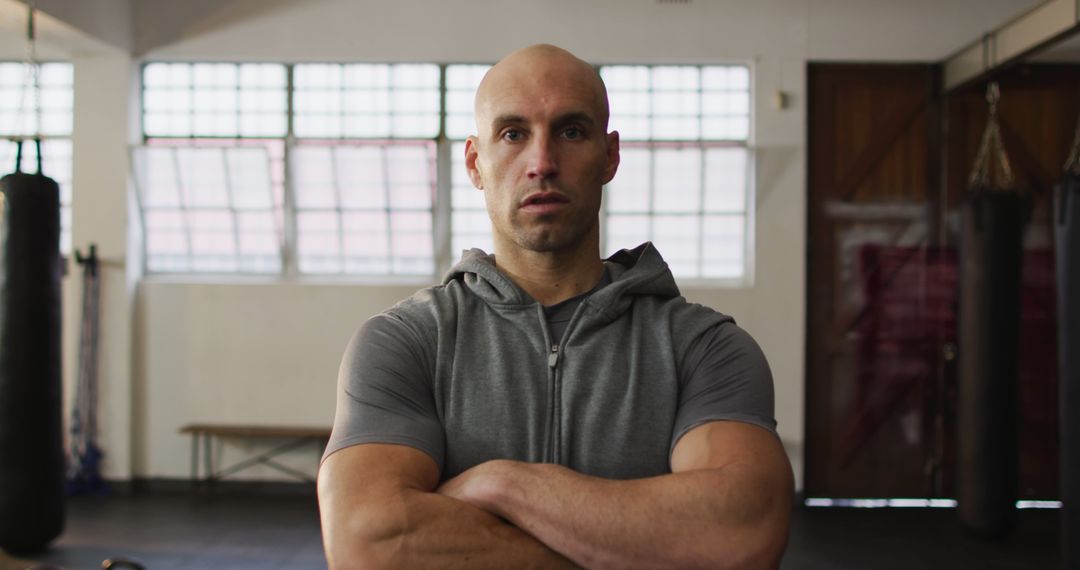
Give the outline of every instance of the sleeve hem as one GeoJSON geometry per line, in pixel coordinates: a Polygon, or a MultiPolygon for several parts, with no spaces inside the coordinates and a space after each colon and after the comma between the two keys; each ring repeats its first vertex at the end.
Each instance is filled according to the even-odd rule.
{"type": "Polygon", "coordinates": [[[402,445],[414,448],[430,456],[436,463],[441,473],[443,469],[443,456],[431,449],[429,442],[402,434],[365,434],[342,438],[327,446],[320,460],[320,466],[329,456],[338,451],[361,444],[383,444],[402,445]]]}
{"type": "Polygon", "coordinates": [[[669,449],[669,461],[680,439],[690,431],[704,424],[716,421],[734,421],[753,425],[764,429],[772,434],[779,440],[779,435],[776,429],[776,423],[774,419],[755,415],[733,413],[731,414],[715,415],[699,419],[677,431],[672,439],[669,449]]]}

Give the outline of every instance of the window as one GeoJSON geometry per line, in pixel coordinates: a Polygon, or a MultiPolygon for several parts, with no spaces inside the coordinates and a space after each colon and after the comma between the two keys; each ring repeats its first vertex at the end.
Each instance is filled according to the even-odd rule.
{"type": "MultiPolygon", "coordinates": [[[[147,268],[155,272],[214,272],[434,276],[470,247],[492,250],[491,229],[482,194],[472,186],[464,166],[464,140],[474,132],[473,96],[489,65],[381,64],[266,64],[150,63],[144,67],[144,146],[136,152],[136,175],[146,236],[147,268]]],[[[608,252],[651,238],[665,255],[677,277],[740,281],[746,273],[750,158],[749,70],[744,66],[619,66],[601,66],[612,103],[611,128],[621,131],[622,159],[619,173],[605,193],[601,239],[608,252]]]]}
{"type": "Polygon", "coordinates": [[[378,275],[434,275],[433,212],[436,189],[436,143],[440,128],[440,67],[432,64],[302,64],[294,66],[294,133],[298,141],[290,156],[292,186],[295,196],[298,271],[305,273],[336,273],[378,275]]]}
{"type": "Polygon", "coordinates": [[[655,243],[677,277],[740,281],[745,278],[749,221],[747,202],[750,181],[749,124],[749,70],[744,66],[605,66],[600,69],[608,90],[612,113],[609,127],[621,133],[621,162],[619,172],[605,193],[605,249],[611,252],[647,239],[655,243]]]}
{"type": "MultiPolygon", "coordinates": [[[[39,135],[42,139],[43,172],[59,183],[61,206],[61,229],[60,244],[61,252],[66,255],[72,251],[71,232],[71,195],[72,148],[73,70],[70,63],[42,63],[37,73],[38,89],[34,89],[34,70],[25,63],[0,62],[0,176],[14,170],[17,144],[10,139],[31,138],[39,135]],[[41,119],[39,130],[38,115],[41,119]]],[[[24,142],[21,166],[24,172],[37,172],[37,147],[32,141],[24,142]]]]}
{"type": "Polygon", "coordinates": [[[487,212],[483,194],[472,185],[465,166],[465,138],[476,133],[474,113],[474,96],[480,82],[490,66],[486,65],[452,65],[447,67],[446,133],[451,145],[452,164],[451,173],[451,259],[456,260],[465,249],[478,248],[488,252],[494,251],[490,221],[487,212]]]}
{"type": "Polygon", "coordinates": [[[143,67],[143,130],[148,144],[136,151],[133,166],[144,231],[145,266],[149,272],[210,272],[279,273],[283,270],[285,167],[285,136],[288,132],[287,67],[277,64],[157,63],[143,67]]]}

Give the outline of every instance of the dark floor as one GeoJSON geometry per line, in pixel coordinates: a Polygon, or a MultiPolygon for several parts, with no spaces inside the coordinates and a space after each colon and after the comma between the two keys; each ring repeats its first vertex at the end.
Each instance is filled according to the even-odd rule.
{"type": "MultiPolygon", "coordinates": [[[[321,546],[317,508],[313,497],[292,495],[142,493],[101,499],[76,498],[69,501],[67,530],[49,552],[28,558],[68,569],[97,569],[104,558],[124,556],[140,559],[151,570],[258,569],[262,570],[326,568],[321,546]]],[[[993,543],[966,536],[953,522],[955,511],[947,509],[798,509],[794,515],[791,538],[782,569],[1050,569],[1058,567],[1057,510],[1021,510],[1017,532],[1007,541],[993,543]]],[[[0,570],[8,569],[0,557],[0,570]]],[[[10,568],[26,569],[25,563],[10,568]]]]}

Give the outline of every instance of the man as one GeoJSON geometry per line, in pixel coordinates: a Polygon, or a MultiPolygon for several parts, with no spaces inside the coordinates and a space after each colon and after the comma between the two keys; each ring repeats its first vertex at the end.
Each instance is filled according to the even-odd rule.
{"type": "Polygon", "coordinates": [[[607,132],[608,108],[605,87],[593,68],[562,49],[540,44],[514,52],[488,71],[476,94],[477,134],[466,142],[466,165],[474,185],[484,192],[493,230],[495,256],[470,250],[440,286],[427,289],[362,325],[343,358],[334,431],[319,477],[319,496],[327,557],[331,568],[638,568],[776,568],[786,543],[792,488],[791,469],[774,429],[771,375],[758,346],[726,316],[682,299],[661,256],[649,244],[600,260],[598,216],[603,186],[614,177],[619,161],[619,134],[607,132]]]}

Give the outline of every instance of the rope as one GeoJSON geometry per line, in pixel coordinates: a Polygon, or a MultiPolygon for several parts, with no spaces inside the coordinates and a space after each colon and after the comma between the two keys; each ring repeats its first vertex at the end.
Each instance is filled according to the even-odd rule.
{"type": "Polygon", "coordinates": [[[83,313],[80,332],[79,361],[75,403],[72,416],[71,433],[71,455],[69,463],[69,491],[75,494],[91,492],[100,494],[107,491],[100,474],[99,461],[101,453],[97,445],[98,421],[97,417],[98,399],[97,362],[99,331],[100,303],[100,277],[95,245],[90,244],[88,256],[84,257],[76,250],[76,259],[83,267],[82,307],[83,313]]]}
{"type": "Polygon", "coordinates": [[[987,188],[996,187],[1004,189],[1013,189],[1015,181],[1008,157],[1005,151],[998,121],[998,102],[1000,98],[1000,90],[997,82],[993,82],[988,85],[986,98],[989,106],[989,114],[986,128],[983,133],[975,161],[974,167],[969,179],[969,188],[987,188]],[[999,174],[996,186],[994,182],[994,173],[999,174]]]}

